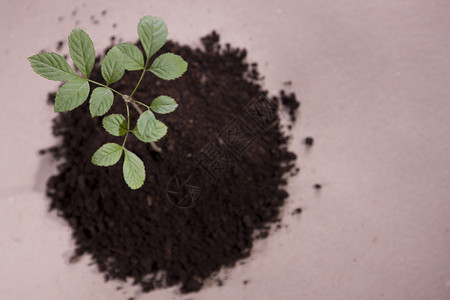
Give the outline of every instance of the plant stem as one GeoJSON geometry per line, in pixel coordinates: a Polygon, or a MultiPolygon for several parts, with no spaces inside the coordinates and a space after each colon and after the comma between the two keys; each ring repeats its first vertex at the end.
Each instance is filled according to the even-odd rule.
{"type": "Polygon", "coordinates": [[[133,96],[141,82],[145,74],[145,73],[147,66],[147,62],[143,70],[139,80],[134,89],[132,92],[129,97],[130,97],[131,100],[133,96]]]}
{"type": "Polygon", "coordinates": [[[121,93],[115,90],[108,86],[98,82],[88,79],[86,80],[92,83],[96,84],[100,86],[108,88],[112,91],[123,97],[124,95],[121,93]]]}
{"type": "Polygon", "coordinates": [[[124,139],[122,146],[124,148],[128,135],[130,131],[130,116],[128,102],[125,102],[127,111],[127,128],[128,130],[124,139]]]}
{"type": "Polygon", "coordinates": [[[146,104],[136,100],[132,99],[132,103],[136,103],[141,105],[147,108],[148,109],[150,109],[150,106],[146,105],[146,104]]]}
{"type": "Polygon", "coordinates": [[[125,147],[125,143],[126,143],[129,132],[127,132],[124,139],[122,146],[124,149],[125,147]]]}
{"type": "MultiPolygon", "coordinates": [[[[143,105],[146,106],[145,104],[138,102],[132,99],[131,98],[131,97],[128,98],[124,97],[124,99],[127,104],[127,110],[128,108],[128,102],[132,104],[133,108],[141,115],[143,112],[139,106],[138,103],[143,105]]],[[[157,146],[155,142],[151,142],[150,144],[154,151],[158,152],[162,152],[162,150],[161,148],[157,146]]]]}
{"type": "Polygon", "coordinates": [[[131,100],[131,103],[134,109],[141,115],[143,112],[138,105],[136,101],[131,100]]]}
{"type": "Polygon", "coordinates": [[[130,116],[128,102],[124,102],[126,103],[127,115],[127,126],[129,132],[130,129],[130,116]]]}

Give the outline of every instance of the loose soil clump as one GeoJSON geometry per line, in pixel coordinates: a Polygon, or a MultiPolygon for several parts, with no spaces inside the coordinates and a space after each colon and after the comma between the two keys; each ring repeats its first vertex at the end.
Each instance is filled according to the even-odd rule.
{"type": "MultiPolygon", "coordinates": [[[[129,189],[123,179],[121,161],[115,166],[105,168],[94,166],[91,162],[92,154],[103,144],[109,142],[122,143],[122,139],[109,135],[102,127],[101,118],[91,118],[87,103],[70,112],[58,114],[53,121],[53,134],[61,140],[60,144],[47,150],[59,161],[58,173],[47,181],[47,194],[50,199],[50,209],[54,210],[71,225],[76,246],[74,259],[89,253],[106,280],[131,278],[146,292],[156,288],[179,285],[182,293],[201,290],[204,281],[223,267],[232,267],[240,260],[249,256],[255,239],[267,237],[270,224],[279,220],[279,211],[288,195],[284,188],[286,177],[294,166],[296,155],[287,150],[288,137],[283,135],[277,111],[285,104],[291,118],[295,120],[295,111],[300,105],[293,94],[270,98],[262,88],[257,66],[246,62],[246,50],[220,45],[218,35],[214,32],[202,39],[203,48],[196,49],[168,41],[160,52],[171,52],[181,55],[189,64],[188,70],[181,78],[174,81],[163,81],[150,74],[145,77],[134,98],[147,103],[161,94],[171,95],[180,105],[174,113],[156,116],[169,127],[168,134],[157,143],[163,152],[154,152],[149,144],[144,144],[130,135],[126,147],[141,157],[145,164],[147,175],[144,187],[135,191],[129,189]],[[175,178],[182,178],[184,174],[202,175],[192,184],[179,191],[188,193],[188,197],[181,201],[170,189],[175,178]]],[[[127,72],[122,80],[111,87],[129,95],[140,77],[140,72],[127,72]]],[[[116,96],[112,112],[126,114],[123,100],[116,96]]],[[[102,82],[98,58],[91,79],[102,82]]],[[[137,120],[138,114],[132,109],[132,120],[137,120]]],[[[53,103],[55,94],[51,94],[48,101],[53,103]]]]}

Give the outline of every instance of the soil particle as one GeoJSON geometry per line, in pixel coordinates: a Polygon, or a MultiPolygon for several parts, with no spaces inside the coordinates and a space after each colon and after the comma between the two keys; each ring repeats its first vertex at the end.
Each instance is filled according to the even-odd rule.
{"type": "Polygon", "coordinates": [[[313,137],[306,137],[304,140],[304,144],[309,147],[313,146],[314,145],[314,141],[313,137]]]}
{"type": "Polygon", "coordinates": [[[56,50],[59,51],[61,50],[64,44],[64,40],[63,42],[62,40],[58,42],[57,45],[56,50]]]}
{"type": "MultiPolygon", "coordinates": [[[[178,80],[162,81],[151,75],[146,76],[134,97],[148,104],[159,95],[171,95],[180,105],[174,113],[156,116],[168,126],[168,134],[156,144],[164,150],[156,154],[149,145],[139,142],[130,134],[126,146],[145,162],[147,175],[145,185],[139,190],[130,190],[123,181],[121,161],[115,166],[104,168],[92,165],[91,156],[103,144],[109,142],[122,143],[122,139],[107,134],[102,127],[100,118],[90,118],[88,100],[80,107],[70,112],[58,114],[53,121],[53,134],[61,140],[60,144],[47,150],[59,161],[58,173],[48,180],[47,189],[51,209],[57,210],[70,226],[76,246],[74,258],[89,253],[106,280],[131,278],[147,292],[153,289],[181,284],[181,293],[187,293],[200,290],[204,281],[223,267],[231,267],[250,255],[256,232],[260,238],[267,238],[269,225],[279,219],[279,211],[289,194],[280,186],[287,182],[282,178],[293,169],[296,155],[287,150],[288,138],[281,132],[278,114],[273,114],[273,119],[268,120],[255,113],[258,107],[279,109],[282,103],[293,120],[299,104],[294,95],[281,92],[280,97],[268,98],[268,92],[263,90],[256,64],[252,65],[246,62],[247,50],[220,45],[218,33],[214,32],[202,39],[203,48],[195,49],[169,41],[156,55],[169,51],[182,56],[189,64],[188,71],[178,80]],[[199,184],[204,187],[197,202],[188,209],[172,205],[166,190],[168,183],[177,174],[198,170],[200,164],[208,164],[202,176],[199,184]],[[219,153],[220,172],[213,168],[205,149],[219,153]],[[232,136],[239,130],[239,143],[233,143],[232,136]]],[[[129,95],[140,77],[140,72],[126,72],[122,80],[111,86],[115,89],[129,95]]],[[[116,97],[115,104],[109,113],[127,114],[121,98],[116,97]]],[[[103,82],[98,57],[90,79],[103,82]]],[[[138,115],[133,109],[130,113],[133,121],[138,115]]],[[[53,103],[55,94],[51,94],[48,101],[53,103]]]]}
{"type": "Polygon", "coordinates": [[[282,90],[281,92],[280,90],[280,96],[281,102],[283,105],[287,110],[290,116],[292,122],[296,122],[296,113],[301,103],[297,101],[296,96],[293,92],[288,95],[282,90]]]}
{"type": "Polygon", "coordinates": [[[300,214],[302,212],[302,208],[296,208],[292,213],[292,215],[300,214]]]}

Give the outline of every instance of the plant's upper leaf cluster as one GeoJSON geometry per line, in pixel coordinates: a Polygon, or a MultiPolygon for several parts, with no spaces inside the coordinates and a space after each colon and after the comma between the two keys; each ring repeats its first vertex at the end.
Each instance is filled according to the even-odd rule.
{"type": "MultiPolygon", "coordinates": [[[[90,89],[89,82],[101,85],[92,91],[89,101],[89,109],[92,117],[105,115],[111,107],[114,101],[113,89],[109,86],[118,81],[123,77],[125,70],[130,71],[143,70],[143,72],[148,71],[160,78],[166,80],[172,80],[181,76],[187,69],[187,63],[178,55],[171,53],[164,53],[155,58],[149,68],[150,58],[165,44],[168,34],[168,30],[164,21],[156,17],[146,16],[139,21],[137,31],[144,50],[144,54],[136,45],[129,43],[120,43],[109,50],[101,64],[101,74],[107,84],[102,84],[89,80],[89,76],[95,64],[95,49],[92,41],[87,33],[79,28],[75,28],[69,36],[68,42],[71,58],[81,74],[72,69],[63,57],[53,52],[45,52],[37,54],[28,58],[34,71],[46,79],[66,82],[55,95],[55,112],[70,111],[84,103],[88,98],[90,89]]],[[[100,147],[92,157],[92,163],[99,166],[110,166],[116,164],[124,153],[123,173],[125,181],[131,189],[141,188],[145,179],[145,169],[142,160],[135,154],[124,147],[127,137],[130,132],[143,142],[155,142],[167,134],[167,126],[156,118],[153,112],[160,114],[166,114],[174,111],[178,105],[174,99],[165,95],[161,95],[153,100],[150,106],[140,103],[148,108],[138,119],[135,128],[130,130],[130,120],[119,114],[111,114],[103,119],[103,126],[107,132],[115,136],[126,135],[124,144],[108,143],[100,147]]],[[[126,101],[133,101],[133,99],[126,99],[126,101]]]]}

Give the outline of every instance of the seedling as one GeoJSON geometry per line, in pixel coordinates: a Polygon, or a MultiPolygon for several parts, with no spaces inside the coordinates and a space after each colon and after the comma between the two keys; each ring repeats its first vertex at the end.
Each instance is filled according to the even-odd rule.
{"type": "Polygon", "coordinates": [[[55,112],[61,112],[73,110],[85,102],[89,95],[91,83],[99,86],[92,91],[89,101],[89,109],[92,117],[103,116],[109,111],[113,104],[114,98],[113,92],[120,95],[126,106],[127,115],[111,114],[103,118],[102,123],[105,130],[113,136],[125,136],[122,145],[115,143],[107,143],[101,146],[93,155],[91,160],[94,165],[106,167],[116,164],[124,153],[123,172],[124,180],[131,189],[139,189],[145,181],[145,169],[143,161],[135,154],[126,148],[127,137],[132,132],[140,141],[151,144],[156,151],[162,151],[154,143],[167,134],[167,126],[156,118],[154,114],[166,114],[174,111],[178,105],[174,99],[166,95],[162,95],[156,98],[148,105],[133,98],[147,70],[163,80],[172,80],[181,76],[187,69],[187,63],[179,56],[172,53],[165,53],[158,56],[149,67],[150,58],[165,44],[168,33],[167,27],[163,20],[150,16],[146,16],[140,19],[137,30],[144,52],[143,54],[138,47],[130,43],[120,43],[111,48],[103,59],[101,66],[101,73],[106,84],[93,81],[89,77],[95,62],[95,51],[93,43],[88,34],[79,28],[75,28],[68,38],[69,53],[79,72],[72,69],[63,57],[53,52],[45,52],[37,54],[28,58],[34,71],[46,79],[66,82],[59,90],[56,95],[54,108],[55,112]],[[125,95],[111,88],[110,85],[120,80],[126,71],[142,71],[141,77],[130,95],[125,95]],[[134,128],[130,128],[130,104],[138,111],[140,115],[134,128]],[[143,112],[140,106],[145,107],[143,112]]]}

